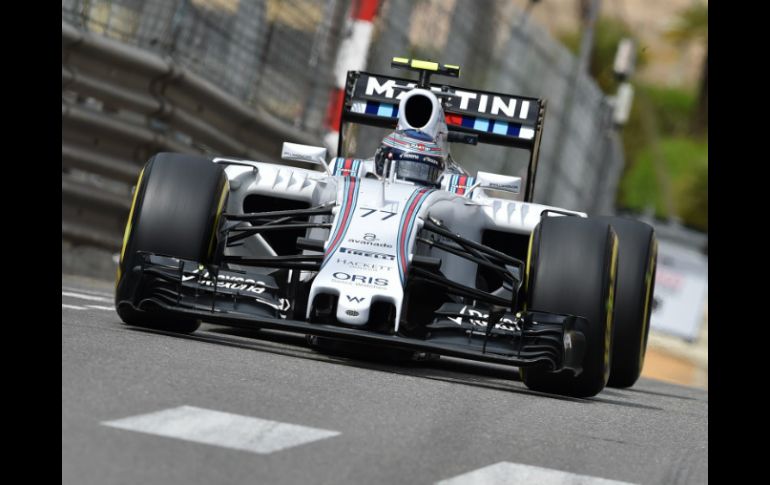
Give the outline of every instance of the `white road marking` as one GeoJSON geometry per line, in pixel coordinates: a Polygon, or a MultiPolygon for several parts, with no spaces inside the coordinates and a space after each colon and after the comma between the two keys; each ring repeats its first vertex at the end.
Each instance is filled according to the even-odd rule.
{"type": "Polygon", "coordinates": [[[77,310],[84,310],[87,308],[73,305],[63,304],[62,303],[62,308],[72,309],[77,310]]]}
{"type": "Polygon", "coordinates": [[[132,431],[157,435],[262,454],[266,454],[323,439],[339,435],[339,432],[233,414],[189,406],[182,406],[152,413],[134,416],[112,421],[101,422],[103,425],[132,431]]]}
{"type": "Polygon", "coordinates": [[[87,305],[88,308],[96,309],[101,310],[113,311],[116,309],[113,307],[104,306],[96,305],[87,305]]]}
{"type": "Polygon", "coordinates": [[[94,301],[105,302],[110,302],[111,300],[107,298],[98,296],[90,295],[79,293],[64,291],[61,292],[62,296],[66,296],[75,298],[94,301]]]}
{"type": "Polygon", "coordinates": [[[108,292],[89,289],[80,288],[68,286],[62,286],[62,291],[71,291],[75,292],[95,295],[102,296],[109,298],[113,297],[113,294],[108,292]]]}
{"type": "Polygon", "coordinates": [[[435,485],[529,485],[533,484],[544,485],[631,485],[627,482],[624,482],[577,474],[547,468],[508,462],[501,462],[440,481],[435,485]]]}

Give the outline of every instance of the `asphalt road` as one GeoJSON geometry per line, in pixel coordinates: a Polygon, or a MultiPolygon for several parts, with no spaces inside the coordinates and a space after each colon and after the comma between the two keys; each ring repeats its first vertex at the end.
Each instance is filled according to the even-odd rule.
{"type": "Polygon", "coordinates": [[[303,337],[279,332],[237,330],[208,324],[189,337],[129,328],[122,324],[112,308],[111,283],[62,276],[62,484],[168,483],[173,484],[261,483],[280,484],[321,483],[327,484],[446,483],[611,483],[601,479],[638,483],[708,483],[708,392],[644,379],[630,390],[608,389],[593,399],[566,398],[528,391],[518,379],[515,369],[443,358],[435,362],[403,364],[326,355],[307,347],[303,337]]]}

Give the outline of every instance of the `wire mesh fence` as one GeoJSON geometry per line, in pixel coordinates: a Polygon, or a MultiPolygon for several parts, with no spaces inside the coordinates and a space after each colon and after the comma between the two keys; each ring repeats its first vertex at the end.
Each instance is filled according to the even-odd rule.
{"type": "Polygon", "coordinates": [[[64,0],[62,4],[62,19],[80,29],[101,34],[170,58],[184,67],[201,76],[251,107],[265,110],[276,117],[301,129],[320,133],[328,90],[331,85],[332,56],[339,41],[340,25],[348,2],[333,0],[287,0],[279,1],[211,0],[64,0]]]}
{"type": "MultiPolygon", "coordinates": [[[[535,200],[586,210],[613,202],[616,184],[601,174],[614,174],[623,162],[617,139],[609,130],[606,99],[593,81],[584,75],[576,75],[574,57],[508,0],[381,0],[374,22],[374,31],[367,64],[368,71],[388,73],[392,56],[424,58],[461,65],[463,75],[456,84],[482,89],[546,98],[548,105],[535,200]]],[[[166,56],[220,87],[245,105],[264,112],[304,132],[320,136],[324,133],[324,116],[334,84],[333,69],[340,42],[348,34],[351,0],[62,0],[62,19],[79,29],[96,33],[166,56]]],[[[453,148],[453,156],[471,171],[480,170],[517,174],[525,172],[527,154],[495,147],[462,147],[453,148]]],[[[365,130],[359,131],[359,156],[371,156],[380,140],[365,130]]]]}

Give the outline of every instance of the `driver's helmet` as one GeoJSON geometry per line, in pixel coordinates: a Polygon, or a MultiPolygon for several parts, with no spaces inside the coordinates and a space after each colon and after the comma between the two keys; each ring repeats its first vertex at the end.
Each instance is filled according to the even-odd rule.
{"type": "Polygon", "coordinates": [[[446,158],[445,151],[429,134],[413,129],[398,130],[386,136],[375,154],[375,168],[378,175],[383,176],[390,176],[392,171],[395,171],[395,178],[423,185],[437,185],[438,181],[446,167],[446,158]],[[390,173],[384,173],[387,169],[390,173]]]}

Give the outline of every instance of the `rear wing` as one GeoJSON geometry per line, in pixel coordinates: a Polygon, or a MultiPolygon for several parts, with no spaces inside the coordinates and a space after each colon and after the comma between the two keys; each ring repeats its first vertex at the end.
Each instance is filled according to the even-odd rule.
{"type": "MultiPolygon", "coordinates": [[[[475,135],[480,143],[508,146],[527,150],[530,154],[524,200],[531,201],[533,192],[546,105],[545,100],[534,98],[463,88],[437,83],[430,83],[430,89],[442,99],[446,122],[450,132],[465,133],[475,135]]],[[[348,71],[345,94],[340,121],[379,127],[395,129],[397,124],[400,95],[417,86],[417,81],[359,71],[348,71]]],[[[340,130],[338,153],[342,151],[344,130],[340,130]]]]}

